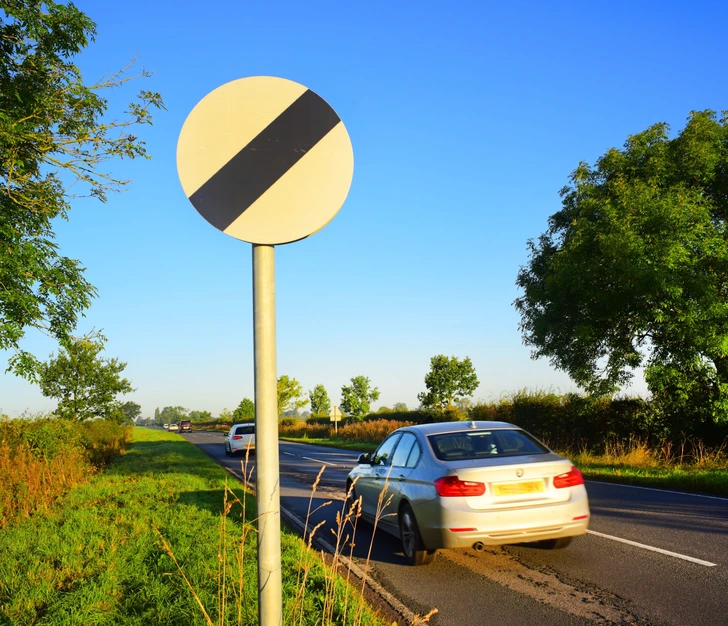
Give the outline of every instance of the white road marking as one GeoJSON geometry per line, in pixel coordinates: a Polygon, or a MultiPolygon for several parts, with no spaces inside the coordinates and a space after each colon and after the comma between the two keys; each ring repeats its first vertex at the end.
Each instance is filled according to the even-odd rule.
{"type": "Polygon", "coordinates": [[[330,466],[348,469],[349,465],[343,465],[339,463],[328,462],[323,460],[305,456],[295,454],[290,452],[282,451],[282,454],[289,455],[287,456],[292,456],[304,459],[330,466]]]}
{"type": "Polygon", "coordinates": [[[587,533],[600,537],[623,543],[645,549],[666,555],[709,567],[715,567],[717,564],[706,561],[655,547],[629,540],[614,536],[601,533],[591,530],[587,530],[587,533]]]}
{"type": "Polygon", "coordinates": [[[678,495],[709,499],[720,500],[728,503],[728,498],[717,496],[687,492],[640,486],[619,483],[607,481],[590,480],[585,481],[588,483],[591,482],[606,485],[625,487],[633,489],[647,490],[678,495]]]}
{"type": "Polygon", "coordinates": [[[313,458],[294,454],[289,452],[284,452],[282,453],[291,456],[293,456],[304,459],[309,460],[326,465],[330,465],[334,466],[338,465],[336,463],[332,463],[318,459],[313,458]]]}

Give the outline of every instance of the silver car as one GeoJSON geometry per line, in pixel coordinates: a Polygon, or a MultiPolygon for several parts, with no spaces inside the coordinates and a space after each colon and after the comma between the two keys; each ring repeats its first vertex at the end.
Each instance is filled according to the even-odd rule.
{"type": "Polygon", "coordinates": [[[590,515],[587,494],[581,473],[569,460],[556,454],[527,432],[512,424],[501,422],[472,421],[426,424],[400,428],[389,435],[374,453],[360,456],[358,465],[347,476],[347,490],[353,502],[360,497],[364,518],[401,539],[405,558],[412,565],[428,564],[433,560],[437,549],[471,547],[481,551],[485,545],[537,542],[543,548],[562,548],[569,544],[572,537],[586,534],[590,515]]]}
{"type": "Polygon", "coordinates": [[[252,454],[255,450],[255,423],[242,423],[240,424],[234,424],[225,436],[225,454],[234,456],[239,453],[244,454],[249,450],[252,454]]]}

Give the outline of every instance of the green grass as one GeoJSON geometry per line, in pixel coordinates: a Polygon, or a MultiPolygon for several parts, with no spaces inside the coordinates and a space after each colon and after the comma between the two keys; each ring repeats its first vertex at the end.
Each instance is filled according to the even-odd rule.
{"type": "MultiPolygon", "coordinates": [[[[255,500],[206,455],[174,433],[136,428],[127,454],[117,459],[108,470],[93,477],[88,484],[72,489],[49,514],[34,515],[0,534],[0,624],[18,626],[34,624],[60,625],[129,624],[140,625],[257,624],[257,571],[256,538],[253,524],[255,500]],[[234,492],[227,495],[228,512],[223,515],[227,482],[234,492]],[[195,593],[189,588],[173,559],[177,560],[195,593]],[[211,618],[209,622],[199,605],[196,596],[211,618]],[[165,550],[162,537],[172,551],[165,550]],[[247,519],[243,520],[243,503],[247,519]]],[[[284,598],[284,623],[291,623],[293,615],[302,616],[301,624],[320,624],[325,610],[332,616],[322,623],[380,624],[369,608],[361,603],[358,594],[333,577],[313,552],[307,551],[298,537],[284,530],[282,537],[282,563],[284,598]],[[307,570],[307,585],[297,581],[307,570]]]]}

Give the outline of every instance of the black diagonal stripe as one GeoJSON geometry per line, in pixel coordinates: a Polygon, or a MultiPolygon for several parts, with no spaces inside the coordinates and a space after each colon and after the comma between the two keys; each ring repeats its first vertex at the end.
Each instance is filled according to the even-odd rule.
{"type": "Polygon", "coordinates": [[[319,96],[308,89],[260,133],[188,198],[203,217],[220,230],[224,230],[248,208],[315,145],[339,123],[340,119],[333,109],[319,96]]]}

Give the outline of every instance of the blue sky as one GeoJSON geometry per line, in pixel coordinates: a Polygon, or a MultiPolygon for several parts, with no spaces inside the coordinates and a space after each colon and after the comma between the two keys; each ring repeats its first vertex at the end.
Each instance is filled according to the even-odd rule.
{"type": "MultiPolygon", "coordinates": [[[[382,393],[378,405],[402,402],[414,407],[433,354],[471,356],[481,383],[473,398],[487,400],[525,387],[566,391],[576,388],[545,361],[532,361],[517,329],[515,277],[527,258],[526,242],[545,231],[547,217],[561,208],[558,192],[580,161],[590,162],[651,124],[664,121],[679,131],[691,110],[728,108],[725,58],[728,4],[721,2],[500,3],[486,2],[248,2],[220,0],[205,4],[170,0],[111,2],[78,0],[77,5],[99,24],[97,40],[77,59],[88,82],[115,71],[134,57],[155,76],[109,94],[111,110],[118,110],[141,88],[162,92],[168,110],[141,132],[153,160],[112,164],[113,173],[133,179],[129,189],[104,203],[77,201],[68,223],[58,223],[58,241],[64,253],[83,262],[100,295],[79,325],[79,332],[102,328],[109,340],[106,353],[128,363],[126,373],[137,390],[124,398],[140,402],[145,416],[168,404],[218,413],[253,395],[251,246],[220,233],[201,218],[187,200],[176,175],[176,141],[187,114],[208,92],[233,79],[257,75],[281,76],[308,86],[332,105],[346,125],[355,151],[354,180],[345,206],[326,228],[302,242],[276,247],[278,373],[298,378],[306,391],[322,382],[335,404],[350,377],[365,374],[382,393]]],[[[0,374],[0,409],[8,415],[51,409],[56,405],[24,380],[0,374]]],[[[49,340],[30,333],[24,346],[44,357],[57,349],[49,340]]],[[[640,377],[628,392],[644,393],[640,377]]]]}

